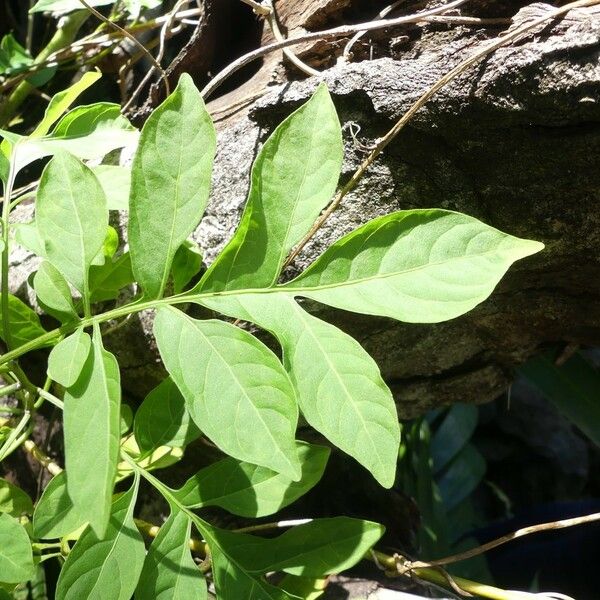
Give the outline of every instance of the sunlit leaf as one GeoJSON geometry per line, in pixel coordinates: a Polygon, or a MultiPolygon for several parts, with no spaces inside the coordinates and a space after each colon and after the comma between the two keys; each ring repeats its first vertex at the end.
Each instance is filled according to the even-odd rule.
{"type": "Polygon", "coordinates": [[[284,363],[296,388],[300,408],[307,421],[337,446],[349,454],[366,467],[383,486],[389,487],[394,483],[400,436],[400,430],[394,401],[390,391],[382,379],[377,365],[356,340],[335,327],[308,314],[289,295],[275,294],[241,294],[236,297],[223,296],[202,302],[215,310],[253,322],[270,331],[277,337],[284,350],[284,363]]]}
{"type": "Polygon", "coordinates": [[[373,220],[334,243],[305,272],[281,288],[341,309],[368,314],[385,316],[408,322],[431,323],[454,318],[470,310],[487,298],[506,271],[515,261],[540,251],[544,244],[513,237],[464,214],[435,209],[418,209],[397,212],[373,220]]]}
{"type": "Polygon", "coordinates": [[[94,258],[102,249],[108,225],[108,213],[105,197],[102,188],[90,169],[72,155],[61,152],[52,159],[42,174],[36,205],[36,223],[44,246],[46,258],[66,277],[71,284],[85,296],[88,294],[88,271],[94,258]]]}
{"type": "Polygon", "coordinates": [[[98,536],[102,536],[106,530],[110,513],[110,506],[116,473],[119,450],[120,416],[120,381],[119,368],[115,357],[103,348],[99,331],[96,327],[90,352],[80,376],[74,385],[67,389],[64,396],[65,463],[68,474],[68,493],[79,513],[84,516],[98,536]]]}
{"type": "MultiPolygon", "coordinates": [[[[28,342],[33,340],[46,333],[42,327],[38,316],[33,310],[18,298],[10,294],[8,296],[9,320],[9,330],[13,348],[16,348],[28,342]]],[[[0,304],[0,338],[6,342],[6,334],[5,334],[2,316],[2,309],[0,304]]]]}
{"type": "Polygon", "coordinates": [[[327,88],[323,83],[317,90],[311,99],[280,124],[264,145],[253,166],[249,196],[240,224],[233,238],[211,266],[197,289],[216,290],[268,287],[276,282],[285,258],[294,245],[306,234],[323,208],[329,201],[337,185],[343,157],[343,150],[340,124],[327,88]]]}
{"type": "Polygon", "coordinates": [[[72,334],[57,344],[52,350],[49,356],[47,372],[49,377],[64,387],[68,388],[74,385],[81,374],[84,368],[90,352],[92,342],[90,337],[81,327],[72,334]]]}
{"type": "Polygon", "coordinates": [[[200,95],[190,76],[183,74],[175,91],[153,112],[144,125],[132,168],[128,235],[133,271],[147,298],[156,298],[163,294],[171,268],[171,264],[176,251],[197,226],[207,204],[212,166],[216,145],[214,127],[200,95]]]}
{"type": "Polygon", "coordinates": [[[43,261],[40,265],[33,279],[33,285],[38,301],[45,311],[63,322],[78,318],[77,312],[74,306],[70,290],[67,282],[57,268],[48,261],[43,261]]]}
{"type": "Polygon", "coordinates": [[[226,322],[214,320],[197,321],[172,308],[160,308],[155,319],[154,332],[162,359],[168,371],[185,398],[188,410],[201,431],[223,450],[235,458],[264,466],[287,475],[296,481],[301,475],[294,438],[298,414],[295,395],[290,381],[277,357],[251,334],[226,322]]]}

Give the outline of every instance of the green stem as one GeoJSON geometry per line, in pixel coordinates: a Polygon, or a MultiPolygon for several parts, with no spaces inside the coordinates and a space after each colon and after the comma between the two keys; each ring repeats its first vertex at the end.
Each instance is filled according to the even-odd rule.
{"type": "MultiPolygon", "coordinates": [[[[9,395],[21,389],[21,384],[18,382],[0,389],[0,397],[4,397],[9,395]]],[[[3,411],[5,407],[2,407],[3,411]]]]}
{"type": "MultiPolygon", "coordinates": [[[[52,54],[70,44],[74,41],[79,30],[90,14],[86,11],[78,11],[64,17],[60,26],[44,49],[36,57],[34,64],[43,62],[52,54]]],[[[34,88],[28,81],[22,81],[13,91],[7,99],[0,106],[0,127],[4,127],[13,117],[34,88]]]]}

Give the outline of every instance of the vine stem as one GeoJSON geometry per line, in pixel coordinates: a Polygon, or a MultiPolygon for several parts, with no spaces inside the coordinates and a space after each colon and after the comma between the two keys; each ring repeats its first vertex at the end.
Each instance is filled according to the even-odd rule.
{"type": "Polygon", "coordinates": [[[498,49],[516,40],[546,22],[557,18],[576,8],[588,7],[598,4],[600,0],[577,0],[547,13],[500,37],[495,41],[461,62],[442,77],[424,93],[417,100],[384,136],[380,139],[349,180],[340,190],[330,204],[313,225],[309,231],[287,258],[283,268],[289,266],[292,262],[321,228],[330,216],[338,207],[346,195],[354,189],[369,167],[423,106],[440,90],[464,72],[484,58],[498,49]]]}
{"type": "Polygon", "coordinates": [[[248,53],[235,60],[213,78],[201,91],[201,95],[206,99],[229,77],[238,70],[251,62],[272,52],[309,41],[335,39],[353,34],[359,31],[368,31],[393,27],[403,24],[419,22],[425,17],[436,15],[463,4],[468,0],[453,0],[453,1],[433,9],[411,15],[385,20],[370,21],[370,22],[338,27],[322,31],[305,34],[298,37],[285,39],[262,47],[248,53]]]}

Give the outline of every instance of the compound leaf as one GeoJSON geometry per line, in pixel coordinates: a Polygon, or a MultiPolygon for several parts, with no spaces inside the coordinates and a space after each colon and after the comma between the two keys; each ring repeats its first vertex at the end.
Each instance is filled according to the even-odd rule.
{"type": "Polygon", "coordinates": [[[26,531],[19,521],[7,513],[0,513],[0,575],[4,583],[19,583],[29,580],[33,575],[34,567],[31,544],[26,531]]]}
{"type": "Polygon", "coordinates": [[[103,536],[108,524],[112,494],[117,468],[120,432],[120,381],[119,368],[115,357],[103,348],[99,330],[96,325],[90,352],[80,376],[74,385],[67,389],[64,396],[65,461],[68,474],[68,492],[76,508],[86,519],[99,537],[103,536]]]}
{"type": "Polygon", "coordinates": [[[335,191],[341,169],[343,150],[340,123],[326,86],[322,84],[308,102],[303,105],[279,125],[264,145],[253,166],[249,196],[240,224],[234,236],[207,272],[197,289],[205,291],[268,287],[275,283],[288,253],[310,228],[335,191]]]}
{"type": "Polygon", "coordinates": [[[175,382],[169,376],[146,396],[136,413],[134,424],[134,434],[140,450],[144,452],[149,452],[161,446],[184,447],[191,441],[199,436],[200,432],[192,420],[185,407],[185,401],[175,382]]]}
{"type": "Polygon", "coordinates": [[[88,292],[88,271],[96,255],[102,250],[108,226],[108,213],[105,196],[101,186],[91,170],[75,157],[65,152],[60,152],[49,162],[42,175],[36,205],[36,223],[44,246],[46,258],[62,273],[71,284],[85,296],[88,292]]]}
{"type": "Polygon", "coordinates": [[[544,244],[510,236],[471,217],[455,212],[433,209],[419,209],[396,212],[373,220],[334,243],[301,275],[281,288],[335,307],[364,314],[380,315],[407,322],[430,323],[443,321],[462,315],[486,299],[513,262],[540,251],[544,244]]]}
{"type": "Polygon", "coordinates": [[[133,271],[147,299],[157,298],[163,294],[175,252],[197,226],[207,204],[212,166],[216,145],[215,131],[200,94],[189,75],[183,74],[176,89],[150,116],[143,127],[140,142],[132,167],[128,235],[133,271]]]}
{"type": "Polygon", "coordinates": [[[149,548],[135,594],[135,600],[205,600],[207,596],[207,588],[205,579],[191,557],[189,542],[191,535],[191,520],[185,513],[171,506],[171,514],[168,520],[162,525],[158,534],[149,548]]]}
{"type": "Polygon", "coordinates": [[[198,508],[208,506],[218,506],[234,514],[246,517],[257,518],[273,514],[292,503],[312,488],[321,478],[326,466],[330,451],[325,447],[298,442],[298,454],[302,471],[300,480],[296,482],[288,477],[261,466],[245,463],[229,457],[215,463],[201,470],[193,476],[178,490],[174,491],[174,495],[184,505],[190,508],[198,508]]]}
{"type": "Polygon", "coordinates": [[[298,415],[295,394],[288,376],[275,355],[252,335],[230,324],[215,320],[198,321],[173,308],[159,308],[154,325],[154,332],[160,353],[167,370],[185,398],[188,410],[201,431],[226,453],[241,460],[264,466],[287,475],[296,481],[300,478],[300,468],[294,438],[298,415]]]}
{"type": "Polygon", "coordinates": [[[47,371],[50,378],[66,388],[73,386],[79,377],[85,365],[91,349],[91,338],[81,327],[71,335],[64,339],[52,349],[48,359],[48,366],[47,371]]]}
{"type": "Polygon", "coordinates": [[[90,527],[84,531],[69,555],[58,580],[56,596],[57,600],[79,600],[84,598],[88,600],[130,600],[136,587],[143,566],[145,551],[143,540],[133,520],[133,511],[137,495],[138,483],[137,478],[131,489],[116,500],[112,506],[109,524],[104,536],[100,539],[90,527]]]}

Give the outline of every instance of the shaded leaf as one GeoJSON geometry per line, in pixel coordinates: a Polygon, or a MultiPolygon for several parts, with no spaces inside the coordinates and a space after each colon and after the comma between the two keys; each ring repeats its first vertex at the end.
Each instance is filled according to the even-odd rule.
{"type": "Polygon", "coordinates": [[[194,276],[198,274],[202,266],[202,256],[198,244],[187,239],[178,249],[174,257],[171,270],[171,274],[173,279],[173,286],[175,294],[181,293],[194,276]]]}
{"type": "Polygon", "coordinates": [[[116,500],[112,506],[109,525],[103,538],[99,539],[89,526],[83,533],[70,553],[59,577],[56,595],[57,600],[130,600],[136,587],[143,566],[145,551],[143,540],[134,523],[133,512],[137,494],[137,478],[131,489],[116,500]]]}
{"type": "Polygon", "coordinates": [[[298,442],[298,454],[302,471],[300,480],[296,482],[289,478],[264,467],[242,462],[230,457],[217,462],[201,470],[189,479],[180,489],[173,492],[178,501],[190,508],[198,508],[208,506],[218,506],[236,515],[258,518],[276,513],[282,508],[290,504],[307,492],[322,478],[330,452],[329,448],[298,442]]]}
{"type": "Polygon", "coordinates": [[[25,70],[35,61],[27,50],[22,46],[18,42],[11,33],[3,36],[0,42],[0,75],[10,76],[25,70]]]}
{"type": "Polygon", "coordinates": [[[450,510],[455,507],[472,493],[481,481],[485,474],[486,468],[486,461],[472,444],[467,444],[455,457],[444,471],[439,476],[437,483],[446,510],[450,510]]]}
{"type": "Polygon", "coordinates": [[[89,285],[91,302],[93,303],[106,301],[116,299],[122,289],[131,284],[135,281],[132,270],[130,255],[126,252],[114,260],[105,262],[102,266],[96,266],[92,265],[89,272],[89,285]]]}
{"type": "Polygon", "coordinates": [[[79,513],[84,516],[98,536],[102,537],[108,525],[112,493],[116,474],[119,451],[120,425],[120,378],[118,365],[114,356],[103,348],[99,330],[96,325],[90,352],[78,381],[64,392],[64,408],[65,460],[68,474],[68,493],[79,513]]]}
{"type": "MultiPolygon", "coordinates": [[[[46,332],[42,327],[38,316],[32,309],[15,296],[8,294],[9,312],[9,327],[12,344],[12,348],[16,348],[45,334],[46,332]]],[[[6,343],[6,337],[3,324],[1,305],[0,307],[0,336],[6,343]]]]}
{"type": "Polygon", "coordinates": [[[168,520],[162,525],[158,534],[150,546],[135,594],[135,600],[203,600],[207,598],[207,589],[206,582],[198,567],[193,560],[190,551],[189,542],[191,535],[191,522],[189,517],[184,513],[171,506],[171,514],[168,520]]]}
{"type": "Polygon", "coordinates": [[[198,91],[189,75],[183,74],[175,91],[153,112],[144,125],[132,168],[128,235],[133,271],[147,299],[160,297],[164,291],[175,252],[198,225],[208,200],[211,171],[216,145],[214,127],[198,91]]]}
{"type": "Polygon", "coordinates": [[[31,515],[33,512],[33,505],[29,496],[22,490],[4,479],[0,478],[0,513],[6,513],[17,518],[24,514],[31,515]]]}
{"type": "Polygon", "coordinates": [[[37,538],[46,539],[60,538],[76,531],[87,523],[87,518],[77,510],[67,492],[67,485],[66,472],[64,471],[57,475],[49,482],[35,508],[33,519],[33,528],[34,534],[37,538]]]}
{"type": "Polygon", "coordinates": [[[26,531],[19,521],[11,516],[7,513],[0,513],[0,576],[5,583],[18,583],[28,581],[33,575],[34,567],[31,544],[26,531]]]}
{"type": "Polygon", "coordinates": [[[151,451],[161,446],[183,447],[199,436],[200,432],[193,422],[185,407],[185,401],[178,388],[170,377],[163,381],[146,396],[135,415],[134,430],[135,437],[141,451],[146,452],[151,451]]]}
{"type": "Polygon", "coordinates": [[[204,291],[268,287],[275,283],[288,253],[308,231],[334,192],[339,178],[343,155],[343,149],[340,123],[326,86],[322,84],[308,102],[303,105],[279,125],[264,145],[253,166],[249,196],[239,227],[231,240],[209,269],[198,287],[204,291]]]}
{"type": "Polygon", "coordinates": [[[432,437],[430,445],[434,473],[438,472],[444,468],[469,441],[475,430],[478,420],[478,410],[476,406],[468,404],[456,404],[450,408],[432,437]]]}
{"type": "Polygon", "coordinates": [[[454,212],[435,209],[418,209],[397,212],[373,220],[334,243],[301,275],[281,288],[335,307],[364,314],[381,315],[408,322],[429,323],[447,320],[465,313],[487,298],[513,262],[540,251],[544,244],[510,236],[471,217],[454,212]]]}
{"type": "Polygon", "coordinates": [[[316,577],[343,571],[353,566],[363,558],[365,554],[383,535],[385,528],[377,523],[344,517],[337,517],[328,519],[317,519],[305,524],[294,527],[275,538],[265,538],[213,528],[212,533],[221,548],[231,560],[235,561],[245,570],[251,573],[265,573],[273,571],[283,571],[290,574],[316,577]]]}
{"type": "Polygon", "coordinates": [[[49,377],[66,388],[73,386],[77,381],[83,370],[89,355],[91,347],[91,338],[81,327],[72,334],[57,344],[52,350],[49,356],[47,371],[49,377]]]}
{"type": "Polygon", "coordinates": [[[277,357],[251,334],[225,322],[215,320],[197,321],[172,308],[159,308],[154,324],[154,333],[164,365],[186,400],[188,410],[201,431],[226,453],[238,459],[267,467],[297,480],[301,475],[294,439],[298,413],[294,392],[290,381],[277,357]]]}
{"type": "Polygon", "coordinates": [[[563,414],[598,446],[600,446],[600,373],[579,353],[575,354],[563,365],[557,367],[553,353],[545,353],[530,360],[518,370],[547,397],[558,409],[563,414]]]}
{"type": "Polygon", "coordinates": [[[33,286],[38,300],[44,311],[63,322],[78,318],[77,312],[75,309],[68,283],[57,268],[48,261],[43,261],[34,276],[33,281],[33,286]]]}
{"type": "Polygon", "coordinates": [[[289,594],[283,590],[266,583],[261,577],[253,576],[242,569],[217,547],[213,545],[211,549],[211,556],[217,594],[219,598],[229,599],[240,598],[255,600],[292,600],[298,598],[289,594]]]}

